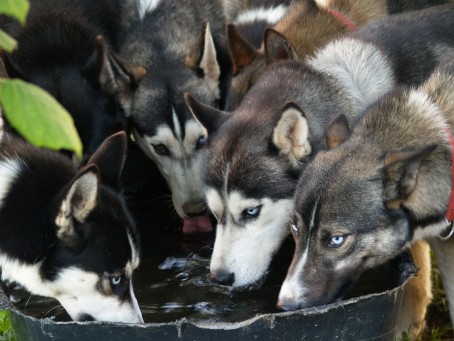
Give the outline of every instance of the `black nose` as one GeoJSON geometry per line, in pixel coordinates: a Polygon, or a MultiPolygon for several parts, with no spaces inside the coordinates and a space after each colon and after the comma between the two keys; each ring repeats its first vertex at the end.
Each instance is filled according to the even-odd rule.
{"type": "Polygon", "coordinates": [[[235,274],[233,273],[228,273],[223,271],[219,271],[217,272],[211,272],[210,275],[210,280],[214,283],[222,285],[231,286],[234,282],[235,278],[235,274]]]}
{"type": "Polygon", "coordinates": [[[87,314],[83,314],[79,316],[78,321],[82,322],[95,321],[94,317],[90,316],[92,315],[87,314]]]}

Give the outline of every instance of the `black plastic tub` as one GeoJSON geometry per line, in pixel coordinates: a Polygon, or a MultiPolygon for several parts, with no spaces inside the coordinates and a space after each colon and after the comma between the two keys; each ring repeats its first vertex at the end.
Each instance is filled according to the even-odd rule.
{"type": "MultiPolygon", "coordinates": [[[[403,293],[403,286],[416,272],[410,253],[405,253],[388,263],[365,274],[345,300],[328,305],[291,312],[279,312],[275,306],[279,289],[289,261],[288,255],[277,268],[283,270],[274,277],[270,274],[267,281],[259,289],[235,293],[211,284],[206,276],[212,240],[209,236],[204,240],[188,240],[181,237],[178,220],[171,221],[169,213],[161,207],[156,208],[156,193],[151,196],[140,194],[141,190],[157,187],[136,180],[141,176],[133,175],[134,183],[125,177],[126,186],[130,189],[128,203],[142,233],[142,260],[140,268],[134,278],[134,288],[146,323],[138,325],[96,322],[70,322],[62,308],[42,308],[40,301],[36,303],[28,295],[18,300],[10,285],[0,284],[0,310],[6,309],[11,312],[11,321],[18,340],[152,340],[334,340],[394,340],[395,328],[403,293]],[[42,313],[51,310],[53,315],[42,313]]],[[[143,179],[149,178],[152,169],[146,169],[142,160],[140,169],[147,171],[143,179]]],[[[126,165],[126,174],[140,168],[126,165]]],[[[290,246],[287,250],[291,258],[293,240],[288,240],[290,246]]],[[[160,175],[154,170],[155,177],[160,175]]]]}

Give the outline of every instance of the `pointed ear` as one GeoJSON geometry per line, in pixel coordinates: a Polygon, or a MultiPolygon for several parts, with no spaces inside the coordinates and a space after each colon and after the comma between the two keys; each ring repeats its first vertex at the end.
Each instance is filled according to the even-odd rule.
{"type": "Polygon", "coordinates": [[[130,113],[131,103],[133,93],[136,89],[140,81],[146,76],[147,70],[142,67],[132,66],[109,50],[103,36],[99,34],[96,39],[96,49],[92,56],[85,66],[87,73],[94,75],[98,80],[103,91],[109,94],[119,94],[121,103],[128,114],[130,113]]]}
{"type": "Polygon", "coordinates": [[[92,164],[96,164],[100,173],[100,179],[103,184],[112,188],[119,190],[121,172],[123,168],[126,157],[127,147],[127,137],[125,132],[119,132],[112,135],[106,139],[91,157],[87,163],[88,165],[92,164]]]}
{"type": "Polygon", "coordinates": [[[293,47],[283,35],[276,31],[270,28],[265,31],[265,38],[264,42],[265,46],[265,53],[267,65],[280,60],[294,60],[298,59],[297,55],[293,47]]]}
{"type": "Polygon", "coordinates": [[[346,115],[340,114],[333,119],[328,126],[326,132],[326,144],[329,149],[334,148],[339,145],[343,143],[351,134],[350,128],[347,120],[346,115]]]}
{"type": "Polygon", "coordinates": [[[216,99],[220,98],[219,80],[221,71],[217,58],[217,54],[213,37],[210,30],[210,26],[208,22],[206,22],[203,27],[202,36],[200,40],[199,45],[192,53],[188,54],[185,61],[185,65],[191,69],[201,72],[209,87],[213,95],[216,99]]]}
{"type": "Polygon", "coordinates": [[[432,144],[414,150],[392,151],[386,153],[384,159],[384,169],[385,173],[384,178],[384,201],[389,209],[398,209],[412,193],[415,189],[417,184],[417,179],[422,162],[437,146],[436,144],[432,144]]]}
{"type": "Polygon", "coordinates": [[[243,37],[234,24],[228,24],[228,36],[230,51],[233,63],[233,75],[237,75],[241,69],[251,64],[256,58],[259,54],[259,52],[243,37]]]}
{"type": "Polygon", "coordinates": [[[59,206],[59,210],[55,221],[57,228],[57,237],[65,242],[69,244],[75,244],[79,238],[75,229],[74,222],[75,221],[83,223],[87,217],[93,210],[96,206],[98,193],[99,183],[98,170],[95,165],[89,165],[81,170],[72,181],[59,206]]]}
{"type": "Polygon", "coordinates": [[[293,168],[300,168],[300,161],[311,153],[312,149],[309,140],[309,127],[305,116],[302,110],[295,103],[288,103],[283,107],[281,118],[274,129],[273,136],[273,143],[279,150],[280,154],[286,155],[288,158],[293,168]]]}
{"type": "Polygon", "coordinates": [[[195,99],[193,96],[188,93],[185,93],[184,98],[193,115],[200,124],[207,129],[208,133],[211,134],[218,130],[218,128],[230,117],[227,113],[203,104],[195,99]]]}

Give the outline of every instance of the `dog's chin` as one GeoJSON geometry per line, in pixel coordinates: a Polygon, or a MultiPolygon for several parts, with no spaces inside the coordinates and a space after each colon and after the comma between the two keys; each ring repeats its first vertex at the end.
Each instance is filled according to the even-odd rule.
{"type": "Polygon", "coordinates": [[[266,281],[267,275],[269,273],[265,273],[267,274],[262,275],[259,279],[253,282],[244,284],[242,285],[236,285],[232,286],[232,289],[236,292],[243,292],[257,290],[261,289],[266,281]]]}

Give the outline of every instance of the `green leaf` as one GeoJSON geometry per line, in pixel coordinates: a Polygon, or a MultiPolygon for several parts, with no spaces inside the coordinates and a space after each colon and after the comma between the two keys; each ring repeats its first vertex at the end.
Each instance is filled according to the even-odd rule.
{"type": "Polygon", "coordinates": [[[0,14],[5,14],[13,17],[17,19],[23,26],[25,23],[26,18],[29,8],[29,4],[28,0],[0,0],[0,14]]]}
{"type": "Polygon", "coordinates": [[[12,52],[17,46],[17,41],[15,40],[2,30],[0,28],[0,48],[2,48],[8,52],[12,52]]]}
{"type": "Polygon", "coordinates": [[[5,115],[12,127],[16,129],[23,137],[35,146],[58,150],[64,149],[74,151],[80,159],[82,155],[82,144],[76,129],[72,118],[66,110],[50,95],[42,89],[36,86],[17,79],[3,79],[0,84],[0,99],[5,115]]]}
{"type": "Polygon", "coordinates": [[[16,339],[11,325],[9,312],[5,310],[1,311],[0,312],[0,341],[12,341],[16,339]]]}

